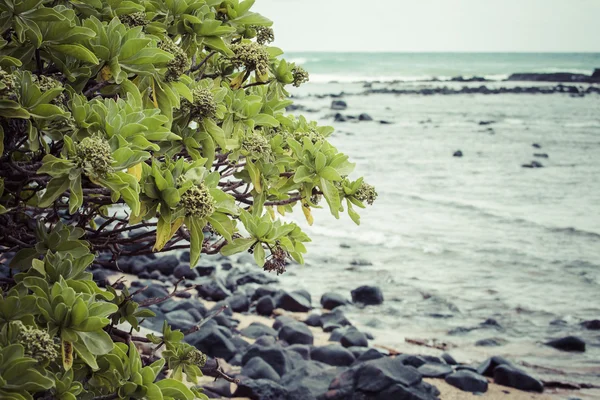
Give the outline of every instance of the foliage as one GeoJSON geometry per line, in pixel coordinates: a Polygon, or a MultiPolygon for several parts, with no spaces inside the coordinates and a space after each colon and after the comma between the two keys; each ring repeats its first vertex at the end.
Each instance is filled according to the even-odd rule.
{"type": "Polygon", "coordinates": [[[251,10],[254,0],[190,0],[98,1],[0,0],[0,250],[10,262],[10,276],[0,278],[0,397],[10,399],[55,398],[190,399],[204,396],[196,389],[188,389],[202,373],[207,357],[182,341],[185,334],[165,326],[161,336],[137,337],[116,327],[125,322],[137,331],[140,319],[154,315],[133,301],[128,289],[99,288],[88,269],[92,264],[114,267],[120,256],[190,248],[192,266],[196,265],[202,253],[231,255],[249,250],[263,269],[282,273],[291,259],[302,263],[309,237],[295,224],[277,218],[300,207],[310,224],[314,221],[311,212],[323,197],[336,219],[344,209],[357,224],[360,219],[354,208],[372,204],[377,192],[361,178],[353,182],[347,177],[355,166],[326,139],[334,130],[284,112],[292,104],[285,86],[307,83],[309,75],[300,67],[279,58],[283,51],[267,44],[275,39],[271,21],[251,10]],[[151,355],[140,354],[135,342],[156,346],[151,355]],[[161,359],[153,353],[164,346],[161,359]]]}

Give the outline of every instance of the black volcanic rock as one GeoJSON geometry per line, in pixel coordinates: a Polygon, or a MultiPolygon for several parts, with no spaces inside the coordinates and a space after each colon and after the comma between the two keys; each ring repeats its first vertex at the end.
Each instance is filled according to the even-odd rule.
{"type": "Polygon", "coordinates": [[[488,382],[486,378],[471,371],[467,370],[461,370],[447,376],[446,375],[445,381],[449,384],[463,391],[475,393],[483,393],[487,392],[488,388],[488,382]]]}
{"type": "Polygon", "coordinates": [[[544,386],[542,382],[523,371],[514,367],[507,365],[502,365],[494,369],[494,382],[497,384],[514,388],[525,391],[543,392],[544,386]]]}
{"type": "Polygon", "coordinates": [[[334,100],[333,102],[332,100],[331,107],[329,107],[333,110],[343,110],[347,109],[347,104],[345,101],[339,100],[334,100]]]}
{"type": "Polygon", "coordinates": [[[460,150],[458,150],[453,153],[453,157],[463,157],[463,152],[460,150]]]}
{"type": "Polygon", "coordinates": [[[548,346],[553,347],[559,350],[571,352],[585,352],[586,348],[586,344],[581,338],[574,336],[568,336],[563,338],[555,339],[545,343],[548,346]]]}
{"type": "Polygon", "coordinates": [[[347,366],[353,363],[355,360],[353,353],[345,348],[338,344],[333,344],[320,347],[316,347],[311,350],[311,359],[322,362],[329,365],[336,366],[347,366]]]}
{"type": "Polygon", "coordinates": [[[507,80],[510,81],[518,81],[541,82],[576,82],[583,83],[592,81],[592,76],[583,74],[579,74],[563,72],[559,72],[557,73],[516,73],[509,76],[507,80]]]}
{"type": "Polygon", "coordinates": [[[365,305],[377,305],[382,304],[384,300],[382,292],[380,288],[375,286],[369,286],[365,285],[351,291],[352,299],[353,303],[361,303],[365,305]]]}
{"type": "Polygon", "coordinates": [[[334,308],[348,304],[348,300],[343,296],[336,293],[330,292],[323,294],[320,300],[321,306],[325,309],[329,310],[333,310],[334,308]]]}

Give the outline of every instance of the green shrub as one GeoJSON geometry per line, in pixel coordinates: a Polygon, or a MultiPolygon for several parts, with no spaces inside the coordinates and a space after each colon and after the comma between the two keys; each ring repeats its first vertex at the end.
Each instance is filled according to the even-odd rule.
{"type": "Polygon", "coordinates": [[[357,224],[360,219],[354,208],[373,203],[377,193],[361,179],[349,181],[353,165],[326,140],[334,129],[283,113],[291,103],[286,85],[298,86],[309,80],[305,70],[280,58],[282,50],[266,45],[275,39],[270,20],[249,10],[255,0],[192,0],[98,1],[0,0],[0,252],[0,260],[10,266],[10,275],[0,278],[0,397],[4,399],[75,399],[114,398],[181,399],[204,398],[198,389],[190,388],[205,368],[206,356],[183,342],[184,332],[172,331],[166,323],[159,336],[139,337],[116,327],[125,322],[138,331],[140,319],[154,316],[144,305],[135,303],[127,289],[99,288],[87,270],[93,263],[108,266],[118,265],[118,257],[190,248],[192,266],[196,265],[202,253],[229,255],[249,251],[264,270],[282,272],[290,258],[302,264],[308,238],[295,223],[284,223],[277,216],[301,208],[312,225],[312,211],[323,197],[336,219],[344,209],[357,224]],[[162,350],[161,357],[139,353],[136,342],[162,350]]]}

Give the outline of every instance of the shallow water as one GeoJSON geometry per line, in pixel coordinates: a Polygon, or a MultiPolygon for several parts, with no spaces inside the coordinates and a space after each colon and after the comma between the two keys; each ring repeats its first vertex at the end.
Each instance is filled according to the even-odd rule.
{"type": "Polygon", "coordinates": [[[378,189],[379,197],[375,205],[362,212],[362,226],[356,227],[346,214],[337,222],[326,209],[314,211],[315,225],[309,228],[299,215],[295,217],[312,238],[305,267],[293,267],[281,278],[285,287],[308,289],[317,299],[325,291],[345,293],[363,284],[379,285],[386,299],[382,307],[351,308],[346,312],[363,328],[375,334],[377,343],[399,348],[406,347],[405,338],[438,339],[459,346],[450,353],[458,355],[459,361],[480,360],[489,355],[505,355],[515,360],[563,371],[569,379],[554,372],[535,369],[540,377],[600,384],[600,334],[580,329],[579,322],[600,317],[600,95],[575,98],[564,95],[471,95],[441,96],[349,95],[342,98],[349,104],[343,114],[369,113],[375,120],[386,119],[394,124],[382,125],[377,122],[333,123],[329,106],[331,98],[316,98],[310,94],[362,92],[362,84],[312,84],[295,91],[297,103],[318,111],[301,113],[337,128],[330,141],[357,163],[355,178],[362,175],[378,189]],[[562,353],[541,345],[545,340],[573,334],[583,337],[589,346],[585,354],[562,353]],[[447,332],[458,327],[476,327],[490,317],[496,320],[500,327],[487,327],[452,335],[447,332]],[[475,347],[476,340],[490,338],[507,341],[499,347],[475,347]],[[520,166],[535,159],[545,168],[529,169],[520,166]],[[547,153],[549,158],[535,158],[532,153],[547,153]],[[451,156],[459,148],[465,155],[461,158],[451,156]],[[483,127],[479,121],[496,121],[483,127]],[[532,148],[534,142],[543,148],[532,148]]]}

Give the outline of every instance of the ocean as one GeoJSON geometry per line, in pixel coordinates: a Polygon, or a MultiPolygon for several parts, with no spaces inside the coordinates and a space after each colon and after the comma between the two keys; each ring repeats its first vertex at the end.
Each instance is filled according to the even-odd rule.
{"type": "MultiPolygon", "coordinates": [[[[316,303],[323,292],[334,291],[347,295],[359,285],[378,285],[386,297],[382,306],[361,308],[348,306],[346,312],[357,326],[375,335],[374,344],[429,354],[441,354],[438,350],[407,344],[407,338],[448,344],[448,352],[460,361],[476,363],[492,355],[506,356],[543,379],[600,384],[600,335],[579,325],[583,320],[600,319],[600,94],[577,96],[566,94],[513,94],[405,95],[366,93],[367,82],[379,82],[380,87],[450,85],[458,88],[469,84],[442,81],[455,76],[479,76],[496,81],[482,84],[501,86],[508,75],[519,72],[567,72],[591,74],[600,64],[600,54],[461,54],[293,53],[285,55],[312,73],[311,82],[292,91],[299,113],[337,129],[329,140],[357,164],[354,177],[363,176],[378,190],[379,198],[373,206],[362,211],[361,226],[355,226],[346,214],[336,221],[326,208],[313,211],[315,223],[309,227],[300,215],[292,216],[312,238],[305,266],[291,266],[280,279],[285,287],[310,291],[316,303]],[[547,340],[570,335],[580,336],[588,343],[586,353],[564,353],[543,345],[547,340]],[[339,112],[345,115],[369,114],[374,121],[335,121],[331,100],[344,100],[349,108],[339,112]],[[533,160],[542,164],[544,168],[522,168],[533,160]],[[463,157],[452,157],[456,150],[462,151],[463,157]],[[421,82],[435,77],[443,82],[421,82]]],[[[509,82],[513,86],[533,86],[533,82],[509,82]]]]}

